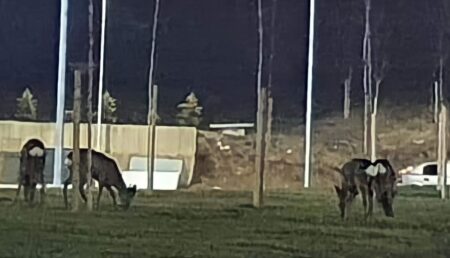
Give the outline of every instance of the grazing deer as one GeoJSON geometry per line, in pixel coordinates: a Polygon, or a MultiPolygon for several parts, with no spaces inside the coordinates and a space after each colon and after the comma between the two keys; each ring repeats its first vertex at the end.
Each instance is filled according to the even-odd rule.
{"type": "Polygon", "coordinates": [[[16,202],[20,193],[22,185],[24,188],[24,198],[26,202],[33,203],[36,186],[39,182],[42,186],[40,191],[41,195],[41,203],[43,203],[45,198],[45,192],[44,171],[46,156],[45,146],[44,146],[43,142],[37,139],[30,139],[25,143],[20,152],[20,163],[19,174],[18,187],[15,198],[14,202],[16,202]]]}
{"type": "Polygon", "coordinates": [[[378,166],[386,168],[384,174],[382,168],[373,180],[373,186],[377,200],[382,206],[384,212],[386,216],[390,217],[394,217],[393,203],[394,199],[397,194],[397,180],[399,177],[398,173],[394,169],[388,160],[384,159],[380,159],[374,162],[374,166],[378,166]]]}
{"type": "Polygon", "coordinates": [[[394,198],[396,194],[396,172],[392,167],[388,160],[382,159],[378,160],[373,163],[371,161],[364,159],[352,159],[352,160],[344,164],[341,169],[335,168],[342,176],[341,187],[335,186],[336,192],[339,198],[339,206],[342,218],[346,219],[350,211],[351,205],[355,197],[361,192],[365,214],[366,218],[372,215],[373,209],[373,198],[374,192],[377,197],[377,201],[382,204],[382,207],[386,216],[390,217],[394,217],[394,213],[392,207],[394,198]],[[369,204],[367,208],[367,203],[369,204]]]}
{"type": "MultiPolygon", "coordinates": [[[[115,193],[113,187],[118,190],[120,203],[119,205],[125,209],[129,208],[132,200],[136,193],[136,184],[132,187],[127,188],[123,179],[119,168],[116,163],[112,158],[108,157],[102,153],[92,150],[92,170],[91,168],[92,178],[99,182],[99,190],[97,198],[97,210],[100,206],[100,200],[104,186],[108,190],[113,200],[114,206],[117,206],[115,193]]],[[[86,203],[87,199],[84,190],[84,186],[87,182],[87,171],[88,173],[87,161],[88,149],[80,149],[80,178],[79,191],[82,198],[86,203]]],[[[70,173],[69,177],[64,183],[64,187],[63,192],[65,205],[66,209],[68,207],[67,192],[67,186],[72,182],[72,158],[73,152],[70,152],[65,160],[65,164],[69,167],[70,173]]]]}

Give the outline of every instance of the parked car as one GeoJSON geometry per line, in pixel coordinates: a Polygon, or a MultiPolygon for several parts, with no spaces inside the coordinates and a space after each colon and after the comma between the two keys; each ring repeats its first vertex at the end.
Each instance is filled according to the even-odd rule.
{"type": "MultiPolygon", "coordinates": [[[[419,165],[415,167],[409,167],[405,169],[399,171],[401,178],[399,185],[428,186],[436,186],[438,183],[438,166],[436,161],[431,162],[426,162],[419,165]]],[[[450,185],[450,161],[447,164],[447,184],[450,185]]]]}

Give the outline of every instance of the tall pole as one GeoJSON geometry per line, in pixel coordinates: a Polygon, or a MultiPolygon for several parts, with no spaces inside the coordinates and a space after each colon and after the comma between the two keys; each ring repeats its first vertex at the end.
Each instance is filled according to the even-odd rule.
{"type": "Polygon", "coordinates": [[[54,163],[54,169],[53,184],[58,185],[61,183],[61,175],[62,161],[64,157],[63,149],[64,143],[64,117],[65,95],[66,66],[67,34],[68,1],[69,0],[61,0],[60,15],[60,28],[59,51],[58,76],[57,89],[57,99],[56,122],[55,146],[54,163]]]}
{"type": "Polygon", "coordinates": [[[101,132],[102,132],[101,128],[103,108],[103,95],[104,73],[104,58],[105,48],[106,28],[107,0],[102,0],[102,6],[101,29],[100,49],[99,72],[99,83],[98,96],[97,119],[97,139],[96,146],[97,150],[101,150],[101,132]]]}
{"type": "Polygon", "coordinates": [[[311,164],[311,124],[312,102],[312,95],[313,77],[314,37],[314,32],[315,10],[315,0],[310,0],[310,10],[309,33],[308,62],[307,85],[307,92],[306,119],[305,142],[305,157],[304,180],[304,187],[308,188],[310,184],[311,164]]]}
{"type": "Polygon", "coordinates": [[[152,144],[152,125],[151,127],[152,119],[152,105],[153,95],[152,91],[153,85],[154,63],[156,47],[156,38],[158,21],[159,11],[159,4],[160,0],[155,0],[155,4],[153,17],[152,36],[151,46],[150,61],[148,85],[148,113],[147,118],[148,126],[147,151],[147,155],[148,189],[153,191],[153,178],[151,178],[153,173],[153,166],[152,168],[153,161],[151,155],[151,148],[153,148],[154,142],[152,144]]]}

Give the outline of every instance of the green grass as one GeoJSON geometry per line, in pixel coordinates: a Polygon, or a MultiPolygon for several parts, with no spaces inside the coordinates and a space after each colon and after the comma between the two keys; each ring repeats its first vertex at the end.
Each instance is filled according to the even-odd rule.
{"type": "MultiPolygon", "coordinates": [[[[75,213],[62,209],[62,197],[55,193],[50,195],[47,206],[30,208],[23,203],[12,207],[4,201],[0,206],[0,257],[278,257],[450,257],[450,201],[440,201],[434,191],[401,188],[400,196],[395,200],[396,218],[392,219],[384,218],[379,208],[375,209],[375,217],[366,222],[362,218],[362,207],[360,199],[356,200],[350,220],[345,223],[339,219],[336,197],[312,191],[297,193],[267,193],[265,207],[260,209],[251,208],[251,194],[240,192],[195,192],[159,193],[152,195],[139,194],[129,211],[114,210],[105,194],[102,210],[90,213],[83,211],[75,213]]],[[[12,196],[12,191],[1,191],[0,196],[12,196]]]]}

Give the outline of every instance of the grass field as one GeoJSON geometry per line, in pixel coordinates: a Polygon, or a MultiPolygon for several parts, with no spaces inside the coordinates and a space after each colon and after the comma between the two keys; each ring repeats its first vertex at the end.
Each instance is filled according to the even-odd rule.
{"type": "MultiPolygon", "coordinates": [[[[105,196],[101,211],[73,213],[62,209],[62,198],[56,194],[51,194],[46,208],[40,207],[30,208],[22,204],[12,207],[5,201],[0,206],[0,257],[434,257],[450,257],[450,202],[438,200],[436,192],[424,190],[401,189],[400,196],[395,200],[396,219],[383,218],[377,206],[375,217],[365,222],[362,218],[362,206],[359,198],[354,206],[351,221],[342,222],[338,216],[336,196],[310,191],[295,193],[268,193],[266,200],[266,206],[259,210],[251,208],[251,194],[239,192],[183,192],[148,195],[140,193],[130,209],[126,211],[114,210],[105,196]]],[[[0,196],[11,196],[13,192],[1,191],[0,196]]]]}

